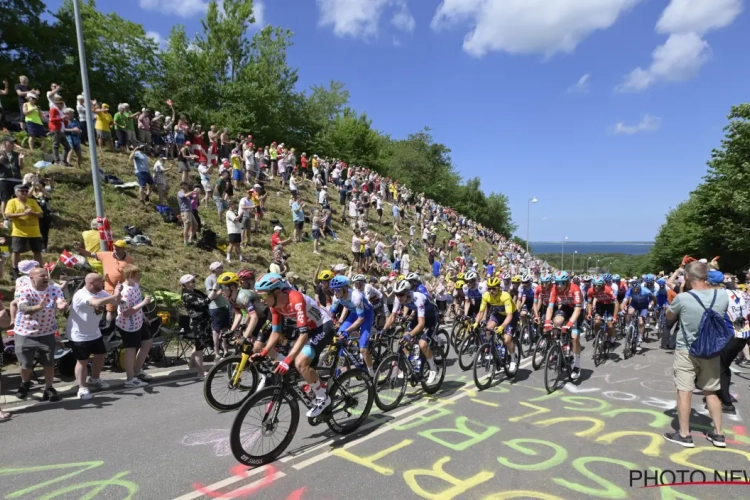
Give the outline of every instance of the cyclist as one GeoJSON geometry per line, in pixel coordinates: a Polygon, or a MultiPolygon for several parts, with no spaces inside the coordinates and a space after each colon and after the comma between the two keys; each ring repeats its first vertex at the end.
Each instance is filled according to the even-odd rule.
{"type": "Polygon", "coordinates": [[[534,305],[533,309],[534,315],[534,320],[537,325],[540,321],[540,310],[546,312],[547,308],[550,303],[550,298],[553,287],[553,282],[552,275],[548,273],[543,273],[540,278],[540,285],[535,288],[534,295],[534,305]]]}
{"type": "Polygon", "coordinates": [[[409,282],[413,291],[424,294],[429,300],[432,300],[432,295],[423,283],[421,277],[416,273],[409,273],[404,279],[409,282]]]}
{"type": "Polygon", "coordinates": [[[655,293],[656,300],[657,314],[657,318],[660,317],[661,312],[668,304],[668,298],[666,282],[666,278],[659,278],[656,283],[658,287],[655,293]]]}
{"type": "Polygon", "coordinates": [[[424,294],[417,292],[412,292],[410,282],[403,280],[396,283],[395,293],[394,310],[388,318],[384,328],[389,330],[396,318],[396,312],[403,306],[416,313],[416,319],[411,321],[409,327],[410,331],[404,334],[412,337],[419,335],[419,346],[427,361],[429,368],[427,384],[432,384],[437,376],[437,370],[429,343],[438,326],[438,309],[424,294]]]}
{"type": "Polygon", "coordinates": [[[511,274],[507,271],[503,271],[500,276],[502,280],[501,290],[505,291],[510,292],[512,286],[511,281],[511,274]]]}
{"type": "Polygon", "coordinates": [[[315,294],[319,305],[325,308],[331,306],[333,299],[333,294],[329,287],[330,281],[334,277],[334,273],[330,270],[322,270],[317,274],[315,282],[315,294]]]}
{"type": "Polygon", "coordinates": [[[271,311],[272,332],[265,347],[252,357],[265,357],[280,339],[284,318],[295,319],[298,338],[286,358],[278,364],[275,371],[283,375],[288,372],[293,362],[300,374],[315,392],[316,398],[315,405],[307,412],[306,417],[317,417],[332,403],[326,392],[326,385],[320,382],[318,375],[311,367],[320,354],[331,342],[334,336],[334,327],[328,311],[321,307],[311,298],[290,288],[281,275],[274,273],[267,273],[259,278],[254,288],[271,311]]]}
{"type": "Polygon", "coordinates": [[[632,319],[634,314],[637,314],[638,320],[638,338],[636,352],[642,352],[642,345],[643,335],[645,331],[645,319],[655,302],[655,297],[651,290],[642,286],[640,280],[633,278],[630,283],[630,288],[627,290],[625,298],[622,304],[622,310],[627,311],[627,322],[629,323],[632,319]]]}
{"type": "Polygon", "coordinates": [[[554,284],[546,314],[544,329],[549,332],[553,327],[552,322],[554,316],[555,327],[561,328],[563,332],[570,330],[574,351],[574,367],[570,377],[574,380],[580,378],[580,356],[581,348],[579,336],[583,315],[581,314],[582,300],[580,289],[576,284],[570,282],[570,276],[566,271],[560,270],[555,273],[553,277],[554,284]],[[556,312],[554,306],[559,306],[556,312]]]}
{"type": "Polygon", "coordinates": [[[511,278],[511,285],[509,290],[507,290],[511,296],[514,302],[516,301],[519,295],[519,288],[523,279],[520,275],[516,275],[511,278]]]}
{"type": "Polygon", "coordinates": [[[519,320],[519,315],[514,301],[509,293],[500,289],[501,284],[500,280],[495,277],[490,277],[487,281],[487,286],[488,290],[483,294],[480,309],[480,310],[473,328],[477,328],[479,322],[487,318],[486,331],[491,332],[497,330],[498,333],[503,332],[503,341],[509,354],[511,354],[510,371],[515,372],[518,361],[518,355],[514,350],[513,334],[519,320]]]}
{"type": "Polygon", "coordinates": [[[589,288],[586,296],[588,300],[587,311],[587,320],[591,319],[593,314],[595,315],[594,324],[594,331],[601,326],[601,321],[604,320],[606,325],[610,344],[614,344],[616,335],[613,320],[617,315],[619,309],[616,294],[612,288],[604,282],[603,277],[595,277],[593,280],[593,286],[589,288]]]}
{"type": "Polygon", "coordinates": [[[592,285],[593,277],[589,275],[584,275],[581,280],[580,286],[581,290],[582,296],[584,299],[588,296],[588,292],[592,285]]]}
{"type": "Polygon", "coordinates": [[[451,306],[453,310],[455,316],[460,318],[460,313],[464,311],[464,307],[465,297],[463,289],[464,289],[465,283],[462,279],[455,281],[455,286],[453,292],[453,303],[451,306]]]}
{"type": "MultiPolygon", "coordinates": [[[[382,322],[377,318],[382,318],[382,321],[387,315],[386,302],[384,299],[383,293],[379,288],[378,278],[373,275],[365,286],[364,289],[365,296],[372,306],[375,312],[376,319],[375,324],[379,324],[382,322]]],[[[384,277],[380,281],[385,281],[388,279],[384,277]]]]}
{"type": "Polygon", "coordinates": [[[482,293],[478,286],[477,279],[477,275],[474,271],[470,271],[465,274],[465,284],[463,287],[463,293],[465,298],[464,303],[464,316],[472,321],[476,316],[480,308],[482,297],[482,293]]]}
{"type": "Polygon", "coordinates": [[[342,275],[338,275],[331,280],[330,286],[334,293],[334,302],[330,310],[331,314],[335,314],[341,309],[339,320],[340,325],[338,333],[348,338],[352,332],[360,330],[359,343],[360,351],[371,377],[374,376],[373,364],[369,349],[369,339],[374,320],[374,312],[373,307],[366,298],[364,293],[365,275],[357,274],[352,278],[353,288],[349,279],[342,275]]]}
{"type": "MultiPolygon", "coordinates": [[[[607,273],[604,277],[606,284],[608,281],[607,277],[611,279],[611,285],[613,289],[617,295],[617,301],[621,306],[627,292],[628,287],[626,281],[621,279],[620,274],[611,275],[607,273]]],[[[620,307],[620,311],[622,311],[622,307],[620,307]]]]}
{"type": "MultiPolygon", "coordinates": [[[[536,285],[533,283],[533,279],[530,273],[526,272],[522,277],[522,283],[519,288],[517,301],[516,302],[516,308],[522,317],[530,313],[533,311],[536,285]]],[[[526,335],[528,336],[528,331],[526,335]]]]}

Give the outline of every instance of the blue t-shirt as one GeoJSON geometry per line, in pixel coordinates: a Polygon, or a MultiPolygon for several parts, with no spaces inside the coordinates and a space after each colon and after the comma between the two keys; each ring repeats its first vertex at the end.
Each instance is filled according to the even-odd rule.
{"type": "Polygon", "coordinates": [[[432,269],[433,267],[433,276],[437,277],[441,274],[440,273],[442,265],[440,262],[441,261],[435,261],[433,264],[432,269]]]}
{"type": "Polygon", "coordinates": [[[495,266],[491,264],[487,265],[486,264],[485,268],[487,276],[491,276],[494,274],[495,270],[495,266]]]}
{"type": "Polygon", "coordinates": [[[294,202],[291,207],[293,214],[293,222],[304,222],[304,212],[301,208],[299,203],[295,202],[294,202]]]}
{"type": "Polygon", "coordinates": [[[148,159],[144,154],[137,150],[134,155],[135,173],[149,173],[148,159]]]}

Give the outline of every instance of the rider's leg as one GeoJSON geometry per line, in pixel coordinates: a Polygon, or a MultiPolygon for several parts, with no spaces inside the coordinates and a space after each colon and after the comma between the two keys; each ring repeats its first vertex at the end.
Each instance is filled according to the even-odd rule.
{"type": "Polygon", "coordinates": [[[364,323],[360,326],[360,335],[359,342],[360,352],[364,360],[370,375],[374,376],[372,356],[369,347],[369,339],[374,319],[374,315],[373,311],[369,311],[369,315],[366,311],[364,323]]]}

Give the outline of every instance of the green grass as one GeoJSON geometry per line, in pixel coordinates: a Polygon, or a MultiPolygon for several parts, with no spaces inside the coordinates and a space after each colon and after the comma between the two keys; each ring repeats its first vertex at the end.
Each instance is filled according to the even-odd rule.
{"type": "MultiPolygon", "coordinates": [[[[179,291],[179,276],[188,273],[196,275],[201,280],[207,275],[210,262],[224,259],[225,255],[220,251],[207,252],[193,247],[185,247],[182,242],[181,225],[164,223],[152,204],[141,205],[137,197],[137,189],[123,191],[103,183],[103,197],[105,213],[109,219],[115,240],[124,237],[123,226],[136,225],[153,241],[153,247],[134,247],[130,249],[143,273],[143,284],[151,290],[179,291]]],[[[63,248],[71,248],[82,239],[81,232],[89,229],[90,220],[96,216],[88,150],[84,147],[84,161],[81,169],[73,168],[51,167],[47,172],[57,184],[51,196],[52,211],[59,214],[52,222],[47,260],[56,260],[63,248]]],[[[333,227],[340,239],[337,243],[329,239],[321,240],[321,256],[312,254],[313,241],[289,244],[286,249],[291,255],[288,262],[289,268],[300,275],[301,281],[311,282],[315,270],[319,263],[325,268],[344,261],[341,255],[351,256],[350,248],[352,233],[348,226],[338,222],[342,208],[338,201],[338,193],[331,185],[329,199],[335,211],[333,227]]],[[[252,235],[250,248],[242,248],[248,263],[239,263],[233,258],[232,264],[224,264],[227,270],[237,271],[243,267],[251,266],[260,272],[267,270],[271,255],[270,249],[271,219],[277,219],[291,232],[292,224],[288,187],[280,188],[275,180],[267,184],[268,197],[261,232],[252,235]],[[282,196],[277,196],[277,186],[282,196]]],[[[106,173],[115,175],[126,182],[135,180],[132,164],[128,164],[126,155],[105,152],[99,159],[100,166],[106,173]]],[[[219,245],[226,244],[226,226],[224,221],[219,221],[214,203],[209,196],[209,203],[200,205],[200,214],[204,224],[218,233],[219,245]]],[[[382,227],[372,218],[377,212],[370,210],[370,228],[383,234],[392,234],[391,204],[385,203],[382,227]]],[[[177,214],[176,194],[179,189],[179,180],[176,168],[168,174],[170,189],[167,195],[167,202],[177,214]]],[[[301,187],[302,197],[308,206],[305,211],[308,216],[316,203],[314,186],[306,182],[301,187]]],[[[421,251],[419,256],[412,255],[412,270],[429,271],[426,251],[421,251]]],[[[491,248],[485,241],[474,241],[475,257],[481,261],[491,248]]],[[[32,164],[41,159],[41,151],[30,155],[27,150],[25,173],[35,171],[32,164]]],[[[407,222],[415,225],[415,240],[420,240],[420,234],[413,212],[407,214],[407,222]]],[[[12,293],[7,276],[0,290],[7,297],[12,293]]],[[[450,235],[441,227],[438,233],[438,243],[450,235]]],[[[408,224],[401,224],[402,233],[408,240],[408,224]]],[[[198,184],[198,177],[195,171],[194,182],[198,184]]],[[[235,192],[235,198],[239,200],[241,194],[235,192]]],[[[305,230],[310,232],[310,225],[306,224],[305,230]]],[[[290,233],[285,232],[282,237],[289,237],[290,233]]]]}

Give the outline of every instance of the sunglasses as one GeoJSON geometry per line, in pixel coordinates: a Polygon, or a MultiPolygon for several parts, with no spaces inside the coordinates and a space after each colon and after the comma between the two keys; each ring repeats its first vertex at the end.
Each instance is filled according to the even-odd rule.
{"type": "Polygon", "coordinates": [[[495,293],[499,291],[501,289],[494,287],[492,288],[488,288],[488,292],[493,293],[495,293]]]}

